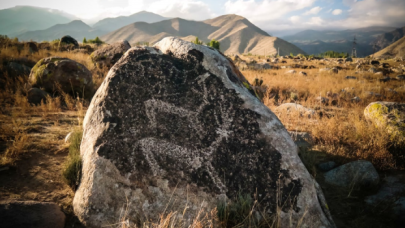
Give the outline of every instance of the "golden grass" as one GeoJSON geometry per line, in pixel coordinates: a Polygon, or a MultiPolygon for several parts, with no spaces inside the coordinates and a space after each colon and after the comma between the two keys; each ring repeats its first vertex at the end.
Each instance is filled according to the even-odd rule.
{"type": "MultiPolygon", "coordinates": [[[[337,157],[342,162],[359,159],[365,159],[371,161],[378,169],[401,169],[405,168],[404,164],[399,164],[389,151],[391,147],[405,148],[403,143],[399,145],[395,140],[390,139],[384,128],[379,128],[367,122],[363,113],[366,106],[370,103],[376,101],[404,102],[405,98],[405,82],[401,81],[380,82],[378,79],[382,77],[368,72],[355,74],[354,65],[347,64],[346,70],[342,70],[337,73],[320,72],[319,69],[295,69],[297,74],[285,74],[289,69],[281,69],[257,71],[247,70],[242,72],[251,83],[257,78],[262,79],[264,84],[267,88],[267,94],[263,102],[272,110],[284,103],[297,103],[317,111],[318,115],[312,118],[302,116],[281,114],[277,116],[289,131],[310,132],[316,141],[316,149],[327,152],[327,154],[337,157]],[[329,102],[323,104],[315,98],[320,96],[328,98],[329,102]],[[345,76],[355,76],[358,80],[346,80],[345,76]],[[352,102],[353,97],[359,97],[361,102],[352,102]],[[305,71],[308,76],[299,75],[298,71],[305,71]],[[370,96],[369,92],[377,93],[382,96],[370,96]]],[[[328,66],[319,65],[320,62],[306,61],[301,65],[314,65],[321,68],[328,66]]],[[[279,65],[289,65],[293,64],[292,60],[288,60],[287,64],[279,65]]],[[[396,77],[393,73],[390,77],[396,77]]]]}

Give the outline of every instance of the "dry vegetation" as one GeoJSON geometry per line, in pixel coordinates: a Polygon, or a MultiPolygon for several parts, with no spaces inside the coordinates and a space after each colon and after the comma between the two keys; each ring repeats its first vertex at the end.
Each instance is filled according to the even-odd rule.
{"type": "MultiPolygon", "coordinates": [[[[107,72],[106,68],[98,69],[91,63],[88,53],[61,52],[44,50],[31,54],[27,48],[8,47],[0,49],[0,80],[3,85],[0,90],[0,170],[9,169],[17,170],[9,177],[0,176],[0,199],[11,198],[26,200],[50,201],[59,203],[67,214],[72,212],[71,203],[80,173],[79,147],[81,138],[81,125],[89,101],[57,91],[60,96],[48,97],[45,102],[37,106],[29,105],[26,94],[30,88],[27,82],[28,75],[8,76],[5,66],[11,61],[24,62],[32,65],[43,58],[52,56],[67,57],[84,65],[92,72],[95,88],[99,86],[107,72]],[[65,137],[70,132],[74,132],[69,143],[65,143],[65,137]]],[[[316,165],[323,161],[332,160],[343,163],[353,160],[364,159],[371,161],[379,170],[397,170],[405,168],[399,152],[404,151],[404,143],[391,138],[386,134],[385,129],[375,127],[364,119],[363,109],[371,102],[380,100],[401,102],[405,101],[405,81],[379,82],[380,76],[367,72],[355,74],[354,64],[340,64],[344,69],[337,73],[319,72],[319,68],[335,65],[330,62],[305,61],[297,63],[304,65],[314,65],[316,69],[296,70],[297,74],[284,74],[290,69],[246,70],[242,72],[251,83],[256,79],[263,79],[263,85],[267,90],[263,99],[264,104],[273,110],[281,104],[293,102],[315,110],[317,114],[310,118],[298,115],[279,115],[280,119],[289,131],[310,132],[315,140],[315,146],[309,151],[301,151],[301,157],[311,173],[322,183],[322,178],[317,175],[316,165]],[[330,99],[325,104],[316,99],[320,96],[330,99]],[[356,80],[346,80],[345,76],[357,76],[356,80]],[[299,75],[298,71],[305,71],[307,76],[299,75]],[[351,101],[354,96],[360,98],[358,102],[351,101]],[[370,95],[371,92],[380,96],[370,95]]],[[[349,190],[324,187],[325,193],[333,215],[340,227],[382,227],[392,225],[382,210],[365,210],[364,197],[349,190]]],[[[217,209],[210,212],[196,215],[195,219],[189,227],[279,227],[276,217],[262,220],[259,225],[253,210],[257,202],[248,196],[241,196],[237,201],[227,205],[218,205],[217,209]]],[[[149,228],[179,227],[183,223],[177,218],[182,212],[162,213],[160,221],[144,223],[142,227],[149,228]]],[[[130,227],[124,208],[122,215],[112,227],[130,227]]],[[[294,60],[287,60],[287,63],[275,65],[286,66],[297,64],[294,60]]],[[[392,67],[403,63],[387,61],[392,67]]],[[[264,59],[255,57],[258,62],[264,59]]]]}

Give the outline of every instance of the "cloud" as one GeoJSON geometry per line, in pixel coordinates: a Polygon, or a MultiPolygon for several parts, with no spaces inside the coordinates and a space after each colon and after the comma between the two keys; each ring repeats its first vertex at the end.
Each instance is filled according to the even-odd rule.
{"type": "Polygon", "coordinates": [[[338,15],[342,14],[342,10],[340,9],[336,9],[332,11],[333,16],[334,15],[338,15]]]}
{"type": "Polygon", "coordinates": [[[317,6],[318,7],[313,7],[313,8],[305,12],[303,15],[311,15],[311,14],[315,15],[319,13],[322,9],[321,7],[317,6]]]}
{"type": "Polygon", "coordinates": [[[316,0],[263,0],[259,1],[251,0],[229,0],[224,4],[225,14],[235,14],[240,15],[247,18],[253,23],[263,29],[268,30],[276,29],[278,30],[283,28],[288,29],[292,24],[295,18],[286,18],[286,15],[295,11],[304,9],[313,5],[316,0]]]}
{"type": "Polygon", "coordinates": [[[144,0],[140,1],[129,1],[129,7],[133,9],[137,12],[144,10],[152,12],[168,17],[180,17],[186,19],[202,20],[214,17],[215,15],[207,4],[201,1],[195,0],[144,0]]]}
{"type": "Polygon", "coordinates": [[[294,24],[298,23],[300,20],[301,19],[300,16],[293,16],[288,19],[294,24]]]}

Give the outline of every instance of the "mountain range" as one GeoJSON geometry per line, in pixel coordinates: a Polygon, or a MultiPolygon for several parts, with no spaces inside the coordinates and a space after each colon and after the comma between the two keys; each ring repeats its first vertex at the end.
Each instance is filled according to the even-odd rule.
{"type": "Polygon", "coordinates": [[[30,31],[46,29],[56,24],[60,24],[67,23],[78,18],[58,10],[50,9],[28,6],[17,6],[12,8],[0,10],[0,34],[9,36],[10,37],[14,37],[25,32],[30,31]]]}
{"type": "Polygon", "coordinates": [[[0,10],[0,34],[12,37],[17,37],[21,40],[29,40],[40,41],[57,39],[65,35],[70,35],[80,41],[85,37],[91,39],[100,36],[102,40],[110,43],[125,39],[131,43],[144,42],[153,43],[167,36],[175,36],[187,40],[193,40],[197,37],[206,43],[213,39],[220,41],[222,51],[229,54],[235,53],[270,54],[274,54],[279,51],[281,55],[304,53],[311,54],[317,54],[332,50],[333,51],[351,53],[353,46],[353,38],[356,37],[356,43],[357,56],[362,57],[367,56],[386,47],[405,36],[405,27],[400,28],[386,27],[371,27],[339,31],[325,31],[307,30],[299,32],[294,35],[286,36],[281,39],[270,35],[253,24],[245,18],[235,15],[225,15],[203,21],[196,21],[177,18],[166,18],[150,12],[142,11],[129,16],[124,16],[113,18],[106,18],[97,22],[91,27],[72,15],[57,10],[27,6],[17,6],[9,9],[0,10]]]}
{"type": "Polygon", "coordinates": [[[58,24],[51,27],[47,29],[27,32],[21,34],[17,36],[20,40],[31,40],[39,42],[46,40],[48,41],[57,39],[62,37],[66,35],[69,35],[81,42],[85,36],[88,39],[93,39],[98,36],[105,34],[106,32],[101,30],[95,29],[86,24],[80,20],[75,20],[65,24],[58,24]]]}
{"type": "Polygon", "coordinates": [[[126,26],[102,36],[101,39],[109,43],[116,42],[120,40],[126,40],[132,43],[143,42],[147,41],[152,43],[156,42],[165,37],[170,36],[175,36],[190,41],[194,40],[196,36],[201,40],[206,43],[213,39],[218,40],[221,46],[221,51],[228,54],[235,54],[246,53],[266,55],[275,54],[280,48],[280,55],[286,55],[291,53],[298,54],[304,52],[295,46],[279,38],[271,36],[253,24],[245,18],[237,15],[224,15],[215,18],[203,21],[199,21],[187,20],[179,18],[175,18],[154,23],[137,22],[126,26]]]}
{"type": "Polygon", "coordinates": [[[350,54],[352,53],[354,37],[356,37],[356,46],[357,56],[362,57],[370,55],[376,51],[386,47],[394,42],[404,36],[404,28],[397,29],[392,27],[378,27],[369,27],[357,29],[338,31],[328,31],[306,30],[293,35],[282,37],[286,40],[294,44],[309,54],[319,54],[330,50],[338,52],[346,52],[350,54]]]}
{"type": "Polygon", "coordinates": [[[140,21],[148,23],[152,23],[165,20],[169,18],[160,16],[160,15],[145,11],[141,11],[141,12],[136,13],[129,16],[122,16],[114,18],[106,18],[102,20],[99,21],[92,26],[95,29],[101,30],[103,31],[110,32],[135,22],[139,22],[140,21]]]}

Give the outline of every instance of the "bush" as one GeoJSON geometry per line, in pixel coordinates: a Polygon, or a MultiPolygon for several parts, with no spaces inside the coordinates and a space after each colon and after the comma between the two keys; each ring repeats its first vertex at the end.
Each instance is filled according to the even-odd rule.
{"type": "Polygon", "coordinates": [[[82,138],[82,130],[75,130],[72,134],[70,141],[69,150],[69,152],[67,160],[62,171],[62,174],[67,184],[75,190],[78,186],[80,182],[82,170],[82,160],[80,154],[80,146],[82,138]]]}
{"type": "Polygon", "coordinates": [[[219,41],[217,41],[214,39],[213,39],[209,42],[208,46],[214,48],[218,50],[220,50],[220,45],[219,41]]]}
{"type": "Polygon", "coordinates": [[[199,39],[197,36],[193,42],[192,40],[192,43],[200,45],[203,45],[204,44],[203,41],[199,40],[199,39]]]}
{"type": "Polygon", "coordinates": [[[99,45],[105,43],[98,37],[97,37],[94,39],[87,40],[87,43],[95,44],[99,45]]]}

